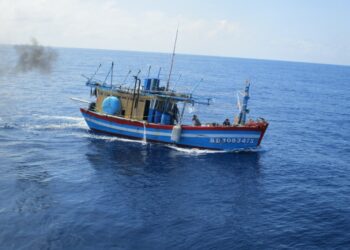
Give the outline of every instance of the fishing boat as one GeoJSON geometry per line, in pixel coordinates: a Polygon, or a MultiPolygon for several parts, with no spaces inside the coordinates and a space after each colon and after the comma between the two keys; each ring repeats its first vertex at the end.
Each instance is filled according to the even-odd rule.
{"type": "Polygon", "coordinates": [[[91,130],[143,141],[169,144],[178,147],[231,151],[251,149],[257,148],[261,143],[268,125],[267,121],[262,118],[255,120],[247,119],[250,82],[246,82],[242,98],[238,97],[239,114],[235,118],[232,126],[228,119],[221,125],[214,123],[200,123],[195,114],[192,119],[193,124],[183,124],[186,105],[211,105],[210,98],[204,100],[194,97],[193,92],[187,93],[179,92],[169,88],[174,60],[178,31],[177,29],[169,73],[166,83],[162,84],[160,77],[160,68],[157,77],[149,78],[151,66],[149,68],[147,77],[143,80],[139,77],[140,71],[134,75],[134,82],[133,87],[125,87],[125,81],[131,72],[130,70],[122,83],[113,84],[113,63],[104,81],[96,80],[95,77],[101,65],[91,77],[87,77],[86,86],[90,87],[90,95],[96,97],[94,101],[89,103],[88,107],[79,109],[91,130]],[[110,84],[105,83],[110,75],[110,84]]]}
{"type": "Polygon", "coordinates": [[[238,100],[239,108],[239,113],[231,125],[227,119],[223,124],[209,123],[200,123],[195,114],[192,119],[193,124],[183,124],[186,106],[200,104],[211,105],[210,99],[203,100],[194,97],[192,93],[181,93],[169,89],[169,82],[163,87],[159,77],[143,79],[143,83],[138,75],[134,76],[133,87],[124,87],[124,83],[112,84],[113,72],[113,64],[108,74],[111,74],[111,84],[93,79],[95,74],[87,79],[86,85],[90,88],[90,94],[95,97],[94,101],[89,103],[88,107],[82,108],[80,110],[87,124],[91,130],[110,134],[115,136],[151,142],[170,144],[179,147],[231,151],[251,149],[257,148],[261,143],[268,125],[267,121],[262,118],[247,121],[250,82],[246,82],[244,92],[238,100]]]}

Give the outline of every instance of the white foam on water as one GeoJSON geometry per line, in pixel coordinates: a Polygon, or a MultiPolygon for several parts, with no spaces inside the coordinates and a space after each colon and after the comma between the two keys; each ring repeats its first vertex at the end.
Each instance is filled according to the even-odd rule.
{"type": "Polygon", "coordinates": [[[129,142],[138,143],[143,145],[147,145],[149,143],[140,140],[136,140],[118,137],[116,136],[103,135],[88,133],[74,133],[71,135],[81,138],[90,138],[94,139],[103,140],[110,142],[117,141],[125,142],[129,142]]]}
{"type": "Polygon", "coordinates": [[[43,115],[35,114],[32,116],[34,119],[34,124],[29,123],[21,126],[22,127],[29,129],[36,130],[54,130],[75,129],[84,129],[84,130],[88,129],[83,117],[68,116],[50,115],[43,115]],[[41,121],[41,123],[39,122],[37,121],[41,121]]]}
{"type": "Polygon", "coordinates": [[[143,144],[147,145],[145,144],[147,144],[146,131],[146,127],[145,123],[143,123],[143,127],[144,131],[143,132],[143,139],[142,140],[143,144]]]}
{"type": "Polygon", "coordinates": [[[211,150],[207,149],[189,148],[183,148],[172,145],[164,145],[167,147],[176,150],[180,152],[184,152],[185,153],[198,155],[205,154],[209,154],[228,153],[232,153],[249,152],[258,152],[263,151],[259,148],[253,149],[244,149],[226,150],[211,150]]]}
{"type": "Polygon", "coordinates": [[[88,138],[101,140],[110,141],[110,142],[114,141],[118,141],[118,138],[116,137],[105,135],[101,135],[88,133],[84,132],[86,133],[73,133],[70,135],[80,138],[88,138]]]}
{"type": "Polygon", "coordinates": [[[167,145],[165,144],[166,147],[173,149],[177,151],[189,154],[193,154],[198,155],[203,154],[220,153],[226,153],[229,151],[215,150],[202,149],[194,148],[183,148],[172,145],[167,145]]]}
{"type": "Polygon", "coordinates": [[[66,116],[49,115],[32,115],[35,117],[39,119],[56,120],[73,121],[82,121],[85,119],[82,117],[66,116]]]}
{"type": "Polygon", "coordinates": [[[83,119],[82,121],[77,122],[73,123],[57,123],[49,124],[31,125],[27,125],[23,126],[26,127],[30,129],[39,130],[53,129],[53,130],[73,128],[85,129],[89,129],[83,119]]]}

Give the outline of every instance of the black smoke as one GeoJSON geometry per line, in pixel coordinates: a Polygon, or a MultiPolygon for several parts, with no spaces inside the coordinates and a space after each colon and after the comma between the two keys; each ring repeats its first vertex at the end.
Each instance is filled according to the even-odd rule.
{"type": "Polygon", "coordinates": [[[18,45],[14,46],[17,54],[18,58],[15,68],[15,72],[27,72],[35,70],[48,75],[51,71],[56,60],[57,60],[58,54],[56,51],[48,47],[45,47],[39,44],[37,40],[34,37],[31,41],[31,44],[27,45],[18,45]]]}

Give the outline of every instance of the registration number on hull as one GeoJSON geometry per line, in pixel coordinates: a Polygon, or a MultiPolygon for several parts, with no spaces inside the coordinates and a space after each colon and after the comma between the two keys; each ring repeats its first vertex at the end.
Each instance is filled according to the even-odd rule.
{"type": "Polygon", "coordinates": [[[240,143],[249,144],[253,144],[255,143],[255,139],[249,138],[210,138],[210,143],[220,144],[225,143],[240,143]]]}

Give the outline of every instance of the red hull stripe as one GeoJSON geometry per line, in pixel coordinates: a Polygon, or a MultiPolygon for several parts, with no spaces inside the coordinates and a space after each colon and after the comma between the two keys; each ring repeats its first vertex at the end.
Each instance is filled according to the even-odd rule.
{"type": "Polygon", "coordinates": [[[264,136],[266,130],[268,126],[268,123],[266,123],[266,125],[263,129],[262,131],[257,145],[259,146],[264,136]]]}
{"type": "MultiPolygon", "coordinates": [[[[239,127],[215,126],[216,127],[196,126],[182,125],[182,129],[185,130],[210,131],[258,131],[263,133],[261,133],[261,137],[259,140],[259,144],[262,139],[264,133],[268,125],[268,123],[260,123],[259,125],[255,126],[243,126],[239,127]]],[[[143,127],[145,123],[138,121],[133,121],[121,118],[109,116],[107,115],[103,115],[81,108],[81,112],[97,118],[103,120],[120,124],[130,125],[139,127],[143,127]]],[[[146,127],[149,128],[172,130],[173,126],[174,125],[164,125],[158,124],[146,123],[146,127]]]]}

